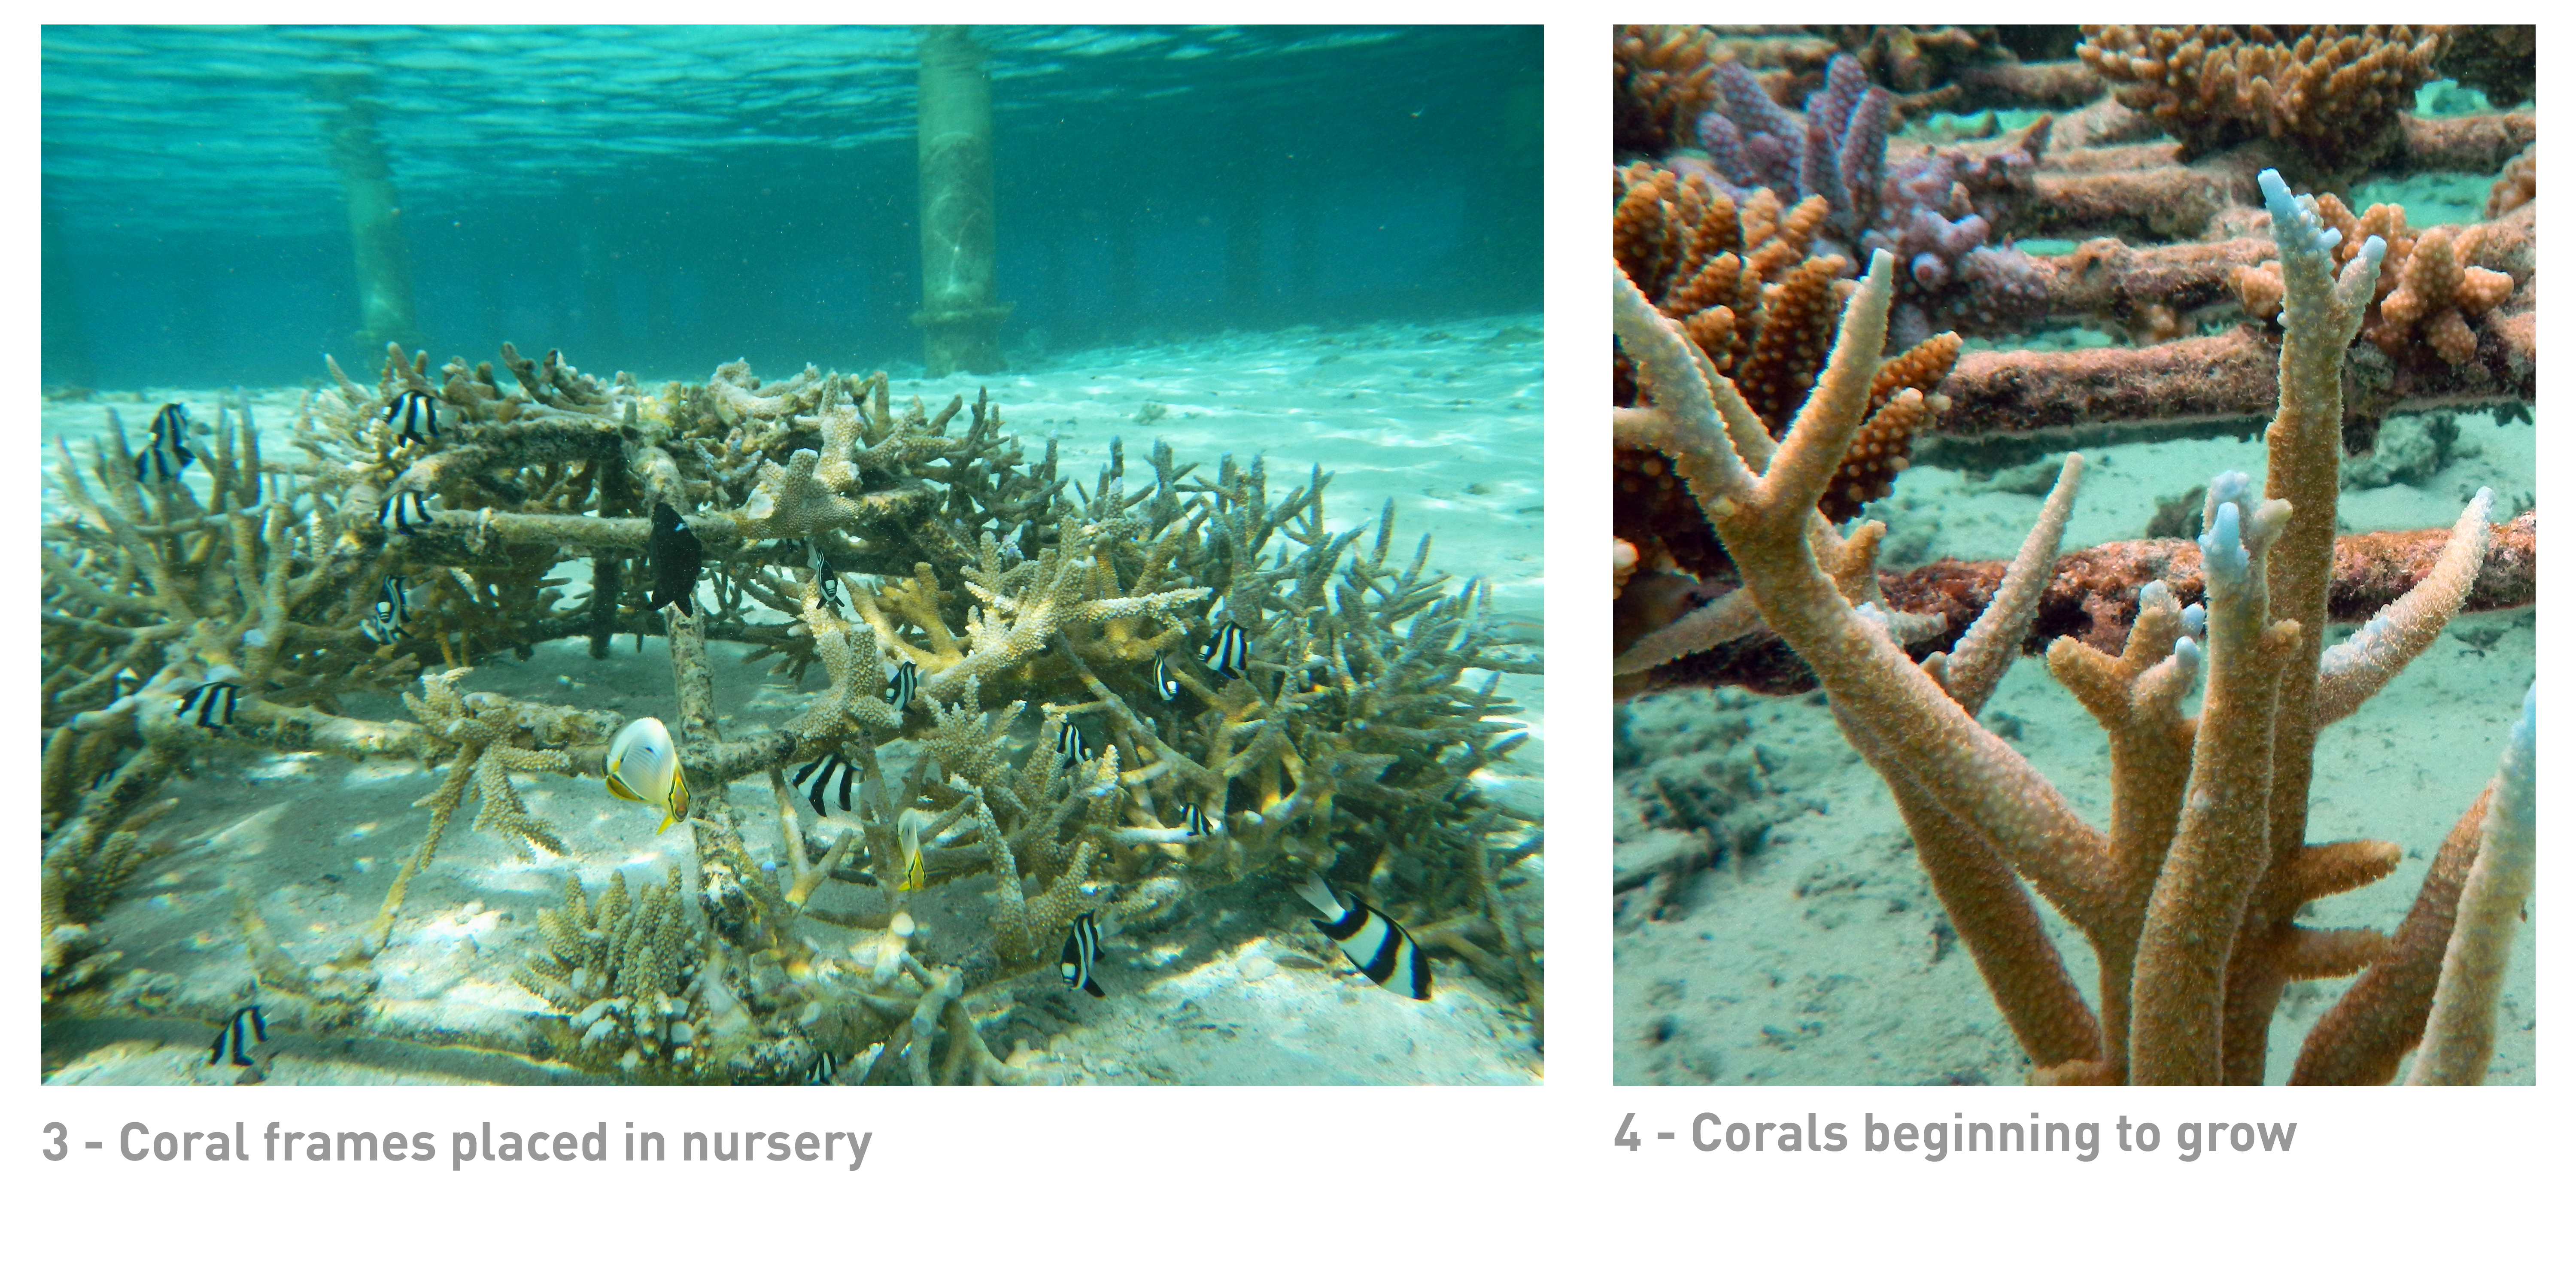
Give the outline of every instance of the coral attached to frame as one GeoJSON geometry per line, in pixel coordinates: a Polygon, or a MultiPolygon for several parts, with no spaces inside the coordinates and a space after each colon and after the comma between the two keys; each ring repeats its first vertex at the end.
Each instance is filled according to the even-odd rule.
{"type": "Polygon", "coordinates": [[[44,528],[46,977],[49,994],[84,987],[108,958],[85,925],[136,859],[147,797],[191,759],[299,749],[444,766],[419,851],[397,869],[367,940],[328,966],[306,967],[266,939],[260,977],[291,992],[329,974],[343,1021],[363,1013],[364,960],[395,935],[406,893],[472,791],[480,826],[539,856],[572,848],[513,785],[520,774],[601,778],[609,740],[632,714],[550,705],[461,687],[475,658],[583,636],[599,657],[620,634],[668,638],[695,875],[587,896],[575,880],[518,979],[566,1025],[552,1052],[604,1077],[787,1081],[823,1067],[841,1079],[1026,1080],[983,1045],[972,1011],[984,990],[1054,963],[1064,928],[1086,910],[1151,924],[1215,885],[1329,873],[1540,1013],[1540,935],[1512,888],[1533,880],[1540,821],[1484,795],[1479,774],[1526,739],[1497,683],[1538,663],[1505,643],[1486,586],[1430,572],[1430,538],[1400,556],[1391,502],[1373,525],[1329,527],[1322,471],[1279,493],[1258,458],[1202,474],[1158,444],[1137,484],[1116,441],[1092,486],[1061,474],[1053,441],[1032,461],[986,398],[893,406],[884,374],[760,381],[741,363],[655,393],[503,346],[506,370],[390,353],[372,390],[341,373],[295,417],[303,460],[263,461],[245,399],[219,413],[204,494],[190,477],[139,478],[117,427],[95,453],[66,445],[54,471],[65,506],[44,528]],[[737,643],[794,684],[819,664],[828,683],[779,728],[748,726],[714,705],[708,642],[737,643]],[[651,608],[641,565],[657,505],[682,515],[704,549],[701,607],[651,608]],[[930,933],[908,907],[923,890],[968,878],[991,882],[989,922],[930,933]],[[830,819],[799,815],[784,774],[828,755],[852,774],[851,808],[830,819]],[[216,680],[241,689],[228,723],[181,719],[179,695],[216,680]],[[755,861],[735,786],[763,787],[778,845],[755,861]],[[414,588],[403,634],[366,630],[387,577],[414,588]],[[410,720],[343,716],[342,696],[400,691],[410,720]],[[1226,629],[1240,629],[1249,658],[1220,671],[1195,660],[1226,629]],[[817,948],[823,924],[861,932],[849,953],[817,948]],[[1069,762],[1052,751],[1068,727],[1098,754],[1069,762]],[[589,562],[586,595],[553,574],[565,560],[589,562]]]}

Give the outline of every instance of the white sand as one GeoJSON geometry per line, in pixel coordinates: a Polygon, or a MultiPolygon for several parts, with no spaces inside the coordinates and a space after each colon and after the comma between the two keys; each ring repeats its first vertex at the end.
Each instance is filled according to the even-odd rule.
{"type": "MultiPolygon", "coordinates": [[[[1033,455],[1055,434],[1067,474],[1088,486],[1123,435],[1132,485],[1158,436],[1212,478],[1219,453],[1267,451],[1274,497],[1303,482],[1312,462],[1336,473],[1326,508],[1335,527],[1370,523],[1394,496],[1400,549],[1434,533],[1433,567],[1493,583],[1497,610],[1537,635],[1542,613],[1539,319],[1520,315],[1445,324],[1222,337],[1205,343],[1074,355],[984,382],[1033,455]],[[1135,422],[1147,401],[1169,408],[1157,424],[1135,422]]],[[[1103,945],[1104,1001],[1073,993],[1045,969],[988,991],[977,1004],[988,1040],[1021,1063],[1068,1082],[1533,1082],[1541,1066],[1526,1019],[1454,959],[1441,958],[1435,1001],[1417,1005],[1355,977],[1292,893],[1257,882],[1202,896],[1172,925],[1111,936],[1103,945]]],[[[308,964],[328,960],[375,916],[393,871],[418,843],[436,776],[405,764],[227,751],[206,756],[194,781],[173,780],[178,806],[145,833],[173,851],[140,871],[99,926],[119,952],[111,1017],[50,1026],[46,1067],[57,1081],[229,1082],[203,1063],[214,1025],[251,987],[230,890],[247,888],[286,949],[308,964]]],[[[372,963],[382,980],[362,1029],[321,1039],[297,1031],[291,1011],[273,1032],[275,1082],[548,1080],[562,1072],[491,1052],[517,1048],[544,1004],[508,980],[571,871],[596,888],[613,864],[653,880],[689,851],[685,825],[655,836],[655,816],[582,781],[521,775],[527,806],[573,845],[569,859],[527,859],[459,813],[433,866],[414,882],[391,946],[372,963]]],[[[485,660],[465,686],[639,714],[671,712],[670,676],[664,643],[621,638],[608,660],[592,661],[582,640],[543,645],[532,661],[485,660]]],[[[718,644],[718,700],[733,735],[787,718],[803,701],[757,669],[721,665],[742,650],[718,644]]],[[[1502,688],[1526,707],[1532,741],[1486,776],[1486,788],[1534,814],[1540,808],[1543,722],[1539,677],[1513,677],[1502,688]]],[[[979,876],[934,887],[913,908],[929,935],[982,924],[991,881],[979,876]]],[[[211,390],[110,392],[135,447],[159,403],[185,400],[200,423],[214,418],[211,390]]],[[[778,850],[765,785],[731,788],[755,857],[778,850]]],[[[281,455],[300,389],[254,393],[264,450],[281,455]]],[[[45,436],[89,437],[103,422],[98,403],[47,403],[45,436]]],[[[962,377],[895,385],[935,406],[977,382],[962,377]]],[[[1542,905],[1543,865],[1532,859],[1518,893],[1534,926],[1542,905]]],[[[852,933],[809,919],[801,929],[826,948],[848,943],[852,933]]],[[[831,886],[817,900],[861,902],[865,892],[831,886]]],[[[399,715],[387,698],[352,714],[399,715]]]]}
{"type": "MultiPolygon", "coordinates": [[[[1840,737],[1818,695],[1780,699],[1673,692],[1632,703],[1632,740],[1646,756],[1679,757],[1709,748],[1724,721],[1743,717],[1783,816],[1754,853],[1728,857],[1695,878],[1660,922],[1643,918],[1644,891],[1622,897],[1615,940],[1614,1071],[1619,1082],[1843,1084],[2016,1083],[2029,1069],[1966,953],[1955,944],[1885,787],[1840,737]]],[[[2492,775],[2505,732],[2536,672],[2532,609],[2465,617],[2384,692],[2320,738],[2309,838],[2375,838],[2399,843],[2407,856],[2394,876],[2313,905],[2302,924],[2396,929],[2444,835],[2492,775]]],[[[2260,444],[2218,440],[2093,451],[2067,547],[2141,535],[2157,501],[2231,467],[2261,477],[2260,444]]],[[[2449,527],[2476,486],[2494,486],[2501,514],[2534,492],[2533,426],[2462,417],[2462,444],[2478,450],[2418,487],[2394,486],[2347,494],[2341,516],[2350,529],[2449,527]]],[[[2017,662],[1984,714],[2098,826],[2108,820],[2107,755],[2098,727],[2032,657],[2017,662]]],[[[1934,527],[1923,557],[2007,558],[2037,511],[2038,497],[1973,491],[1957,472],[1918,469],[1903,476],[1891,514],[1892,543],[1934,527]]],[[[2488,1082],[2534,1081],[2533,912],[2516,943],[2488,1082]]],[[[1706,843],[1647,824],[1653,763],[1620,773],[1616,824],[1622,870],[1706,849],[1706,843]]],[[[2306,1030],[2349,981],[2292,984],[2273,1023],[2268,1077],[2285,1080],[2306,1030]]],[[[2043,916],[2088,1000],[2098,1000],[2093,958],[2082,938],[2043,905],[2043,916]]]]}

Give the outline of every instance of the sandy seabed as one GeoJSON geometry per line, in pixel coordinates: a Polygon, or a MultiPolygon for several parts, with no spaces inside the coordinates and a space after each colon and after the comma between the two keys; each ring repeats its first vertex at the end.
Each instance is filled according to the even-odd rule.
{"type": "MultiPolygon", "coordinates": [[[[1392,497],[1400,549],[1433,534],[1432,566],[1457,578],[1483,577],[1533,659],[1542,624],[1541,320],[1526,314],[1420,325],[1300,330],[1055,356],[1027,371],[980,379],[1033,458],[1055,436],[1068,476],[1089,483],[1121,436],[1134,480],[1157,438],[1212,477],[1220,455],[1266,453],[1274,496],[1305,481],[1311,463],[1333,473],[1326,510],[1335,529],[1371,524],[1392,497]]],[[[1173,924],[1103,940],[1104,1001],[1066,989],[1049,968],[984,991],[975,1009],[988,1042],[1019,1065],[1067,1083],[1531,1083],[1542,1075],[1535,1034],[1521,1008],[1445,957],[1433,1001],[1413,1004],[1355,975],[1284,884],[1255,880],[1204,894],[1173,924]]],[[[104,1016],[46,1025],[44,1075],[54,1082],[222,1083],[233,1075],[205,1064],[216,1023],[252,988],[232,891],[246,889],[287,950],[306,962],[329,960],[375,916],[395,871],[420,841],[437,776],[416,766],[247,750],[211,753],[169,792],[180,803],[145,832],[169,853],[143,866],[98,926],[118,952],[104,1016]]],[[[568,873],[596,888],[613,866],[637,884],[689,855],[687,825],[654,835],[655,814],[578,780],[521,776],[528,808],[572,844],[568,857],[531,859],[460,817],[407,897],[366,1022],[326,1038],[274,1026],[268,1079],[281,1083],[564,1081],[571,1071],[515,1055],[546,1006],[508,978],[536,942],[536,911],[556,905],[568,873]]],[[[674,704],[665,642],[621,637],[605,661],[573,639],[481,662],[463,687],[669,718],[674,704]]],[[[185,401],[201,423],[214,419],[214,390],[148,389],[44,405],[47,440],[95,436],[112,405],[134,441],[161,402],[185,401]]],[[[718,698],[730,736],[791,718],[805,700],[762,667],[725,665],[746,650],[716,643],[718,698]]],[[[1483,778],[1486,790],[1533,816],[1540,812],[1545,721],[1537,675],[1502,679],[1533,737],[1483,778]]],[[[979,924],[992,888],[980,875],[925,891],[912,908],[935,945],[943,923],[979,924]]],[[[265,455],[282,460],[301,388],[252,392],[265,455]]],[[[765,786],[731,786],[755,859],[779,850],[765,786]]],[[[1543,911],[1544,859],[1528,859],[1511,894],[1535,929],[1543,911]]],[[[938,406],[980,380],[897,380],[892,395],[938,406]]],[[[799,932],[832,949],[857,935],[809,918],[799,932]]],[[[348,703],[350,715],[400,716],[388,694],[348,703]]],[[[817,900],[854,899],[853,888],[827,887],[817,900]]]]}
{"type": "MultiPolygon", "coordinates": [[[[2023,1082],[2030,1068],[1930,889],[1891,796],[1839,734],[1820,694],[1779,698],[1679,690],[1624,703],[1617,742],[1616,867],[1626,874],[1677,861],[1699,869],[1656,918],[1644,887],[1614,899],[1614,1078],[1621,1083],[1849,1085],[2023,1082]]],[[[2302,924],[2395,929],[2413,900],[2435,849],[2489,779],[2536,669],[2533,609],[2465,615],[2380,694],[2319,738],[2309,839],[2377,838],[2399,844],[2406,854],[2396,873],[2368,887],[2314,903],[2302,924]]],[[[2456,458],[2425,481],[2345,491],[2338,521],[2348,531],[2449,527],[2477,487],[2493,488],[2499,521],[2530,508],[2535,490],[2534,427],[2464,414],[2456,458]]],[[[2221,439],[2091,449],[2064,549],[2142,535],[2157,503],[2231,468],[2262,478],[2262,444],[2221,439]]],[[[1905,562],[2009,558],[2036,515],[2040,500],[1955,471],[1919,467],[1904,474],[1893,501],[1877,508],[1905,562]]],[[[1980,719],[2018,748],[2098,827],[2108,822],[2108,753],[2099,727],[2032,656],[2015,663],[1980,719]]],[[[2488,1083],[2534,1081],[2534,912],[2514,944],[2488,1083]]],[[[2350,981],[2292,983],[2273,1019],[2267,1075],[2285,1081],[2305,1033],[2350,981]]],[[[2088,1001],[2099,1006],[2095,962],[2084,938],[2042,902],[2041,916],[2088,1001]]]]}

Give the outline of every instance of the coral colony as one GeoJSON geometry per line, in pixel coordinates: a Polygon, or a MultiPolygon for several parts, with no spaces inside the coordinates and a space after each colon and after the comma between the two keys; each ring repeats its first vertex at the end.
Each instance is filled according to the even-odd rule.
{"type": "Polygon", "coordinates": [[[2531,882],[2535,700],[2527,696],[2494,779],[2443,844],[2414,909],[2394,935],[2298,925],[2303,904],[2389,875],[2397,846],[2306,840],[2314,740],[2429,646],[2455,612],[2529,602],[2537,528],[2481,490],[2448,532],[2336,534],[2338,467],[2394,411],[2530,402],[2534,377],[2533,119],[2527,112],[2432,120],[2399,113],[2435,75],[2527,94],[2531,29],[2281,29],[2100,27],[2066,63],[2020,63],[1985,29],[1842,29],[1842,40],[1737,38],[1713,29],[1621,28],[1614,79],[1622,166],[1614,174],[1616,576],[1623,689],[1706,682],[1823,689],[1844,734],[1893,792],[1927,876],[2041,1082],[2261,1082],[2272,1013],[2289,981],[2362,975],[2307,1036],[2292,1081],[2384,1084],[2412,1049],[2416,1081],[2477,1081],[2492,1050],[2497,981],[2531,882]],[[2267,476],[2211,479],[2186,536],[2056,556],[2083,464],[2069,453],[2037,525],[2010,566],[1944,564],[1903,577],[1875,571],[1883,522],[1836,527],[1888,492],[1921,437],[2201,421],[2269,414],[2267,476]],[[2028,646],[2102,724],[2111,744],[2111,821],[2097,828],[1975,715],[2005,669],[2028,646]],[[2413,230],[2401,208],[2292,194],[2292,181],[2341,182],[2395,156],[2415,167],[2501,171],[2483,225],[2413,230]],[[2082,110],[1979,143],[1890,143],[1894,110],[2031,103],[2082,110]],[[2070,316],[2106,320],[2131,332],[2131,347],[1961,355],[1961,336],[2070,316]],[[2100,968],[2098,1015],[2072,981],[2036,915],[2033,888],[2089,938],[2100,968]],[[1990,239],[2004,230],[2125,229],[2059,256],[2030,256],[1990,239]],[[2347,642],[2324,647],[2332,619],[2369,619],[2347,642]],[[2232,309],[2215,334],[2197,334],[2193,317],[2232,309]]]}
{"type": "Polygon", "coordinates": [[[517,980],[553,1018],[531,1052],[610,1078],[719,1081],[1024,1081],[979,1036],[968,1005],[986,985],[1058,966],[1084,987],[1102,935],[1177,917],[1195,892],[1248,879],[1367,892],[1329,902],[1355,965],[1409,997],[1434,988],[1424,949],[1443,953],[1540,1010],[1538,939],[1496,893],[1507,871],[1539,849],[1537,823],[1480,794],[1473,777],[1524,739],[1495,683],[1536,664],[1499,651],[1486,588],[1425,573],[1431,542],[1400,555],[1391,504],[1373,526],[1329,530],[1321,471],[1278,494],[1259,459],[1203,473],[1158,446],[1136,482],[1117,443],[1089,488],[1060,472],[1053,442],[1032,462],[989,402],[891,405],[886,378],[818,373],[764,383],[739,363],[653,395],[503,346],[512,392],[487,364],[430,367],[393,346],[373,389],[334,376],[296,415],[297,461],[264,460],[245,399],[220,409],[192,459],[184,410],[159,416],[140,462],[112,413],[105,439],[62,446],[52,468],[64,507],[44,528],[43,973],[49,1000],[90,987],[117,955],[90,926],[143,859],[157,788],[182,768],[283,749],[409,761],[443,769],[420,846],[394,875],[369,934],[326,963],[291,956],[236,892],[263,1004],[229,1019],[215,1055],[234,1060],[279,1025],[329,1030],[361,1021],[406,891],[470,796],[475,826],[556,855],[568,844],[518,793],[521,775],[588,778],[690,830],[696,861],[651,881],[570,876],[517,980]],[[618,636],[666,635],[675,694],[659,716],[525,701],[471,688],[473,659],[578,636],[601,658],[618,636]],[[782,728],[747,726],[715,704],[708,641],[733,641],[793,680],[819,668],[829,685],[782,728]],[[928,934],[906,907],[916,892],[978,874],[991,878],[988,924],[928,934]],[[398,691],[411,719],[352,719],[339,697],[398,691]],[[799,923],[811,917],[862,931],[850,952],[819,951],[799,923]],[[777,828],[777,860],[756,863],[743,838],[750,827],[777,828]],[[853,888],[835,912],[810,902],[828,882],[853,888]],[[587,565],[587,587],[565,587],[565,562],[587,565]]]}

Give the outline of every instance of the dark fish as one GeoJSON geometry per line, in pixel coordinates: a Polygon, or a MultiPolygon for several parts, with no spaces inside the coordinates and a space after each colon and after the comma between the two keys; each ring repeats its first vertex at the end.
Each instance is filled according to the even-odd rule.
{"type": "Polygon", "coordinates": [[[703,547],[681,516],[665,502],[656,502],[648,551],[654,582],[647,601],[652,609],[675,605],[684,616],[694,612],[694,590],[703,558],[703,547]]]}
{"type": "Polygon", "coordinates": [[[419,491],[403,491],[384,498],[380,503],[377,515],[381,527],[395,529],[407,535],[415,534],[418,526],[430,524],[432,519],[427,496],[419,491]]]}
{"type": "Polygon", "coordinates": [[[1336,942],[1350,962],[1373,982],[1420,1002],[1431,998],[1432,973],[1429,962],[1401,925],[1353,897],[1345,909],[1320,874],[1310,872],[1299,893],[1330,919],[1313,918],[1313,924],[1336,942]]]}
{"type": "Polygon", "coordinates": [[[837,613],[843,606],[840,585],[828,561],[824,556],[820,544],[808,540],[809,564],[821,602],[837,613]]]}
{"type": "Polygon", "coordinates": [[[1056,746],[1059,757],[1069,765],[1088,760],[1092,754],[1079,728],[1069,722],[1061,726],[1056,746]]]}
{"type": "Polygon", "coordinates": [[[176,480],[183,469],[195,460],[195,456],[186,443],[188,416],[183,403],[164,404],[155,414],[150,424],[151,439],[145,450],[134,459],[138,478],[148,480],[156,475],[165,480],[176,480]]]}
{"type": "Polygon", "coordinates": [[[838,800],[840,809],[846,814],[852,810],[851,794],[856,769],[834,751],[825,755],[799,769],[792,779],[793,784],[803,786],[810,775],[814,780],[807,798],[819,817],[826,814],[825,803],[826,788],[837,771],[839,778],[838,800]]]}
{"type": "Polygon", "coordinates": [[[230,681],[218,681],[193,687],[178,703],[177,712],[183,718],[193,715],[198,726],[211,730],[228,726],[234,718],[241,692],[240,685],[230,681]]]}
{"type": "Polygon", "coordinates": [[[388,644],[408,636],[403,624],[408,620],[406,586],[401,578],[389,576],[382,581],[371,619],[361,624],[361,633],[378,644],[388,644]]]}
{"type": "Polygon", "coordinates": [[[1157,654],[1153,663],[1152,676],[1155,689],[1165,702],[1177,701],[1182,693],[1182,686],[1169,669],[1164,656],[1157,654]]]}
{"type": "Polygon", "coordinates": [[[1209,817],[1201,807],[1194,802],[1184,802],[1181,809],[1182,818],[1189,834],[1195,837],[1202,837],[1214,834],[1221,829],[1209,817]]]}
{"type": "Polygon", "coordinates": [[[431,443],[438,434],[436,404],[431,395],[419,391],[405,390],[388,405],[383,417],[389,426],[400,423],[399,442],[431,443]]]}
{"type": "Polygon", "coordinates": [[[920,679],[919,670],[915,663],[907,659],[898,662],[885,690],[885,699],[899,714],[908,708],[918,690],[920,679]]]}
{"type": "Polygon", "coordinates": [[[802,1080],[808,1085],[830,1085],[837,1071],[839,1059],[827,1051],[818,1053],[817,1057],[808,1067],[802,1080]]]}
{"type": "Polygon", "coordinates": [[[233,1065],[251,1068],[255,1062],[249,1048],[266,1041],[264,1018],[260,1006],[248,1005],[237,1009],[220,1028],[212,1045],[207,1063],[211,1065],[220,1064],[228,1057],[233,1065]]]}
{"type": "Polygon", "coordinates": [[[1212,671],[1219,675],[1241,676],[1250,652],[1250,642],[1243,628],[1237,623],[1228,621],[1199,653],[1201,661],[1212,671]]]}
{"type": "Polygon", "coordinates": [[[1099,936],[1093,913],[1085,911],[1074,920],[1064,946],[1060,970],[1065,985],[1079,987],[1095,997],[1106,997],[1105,993],[1092,974],[1098,954],[1099,936]]]}

